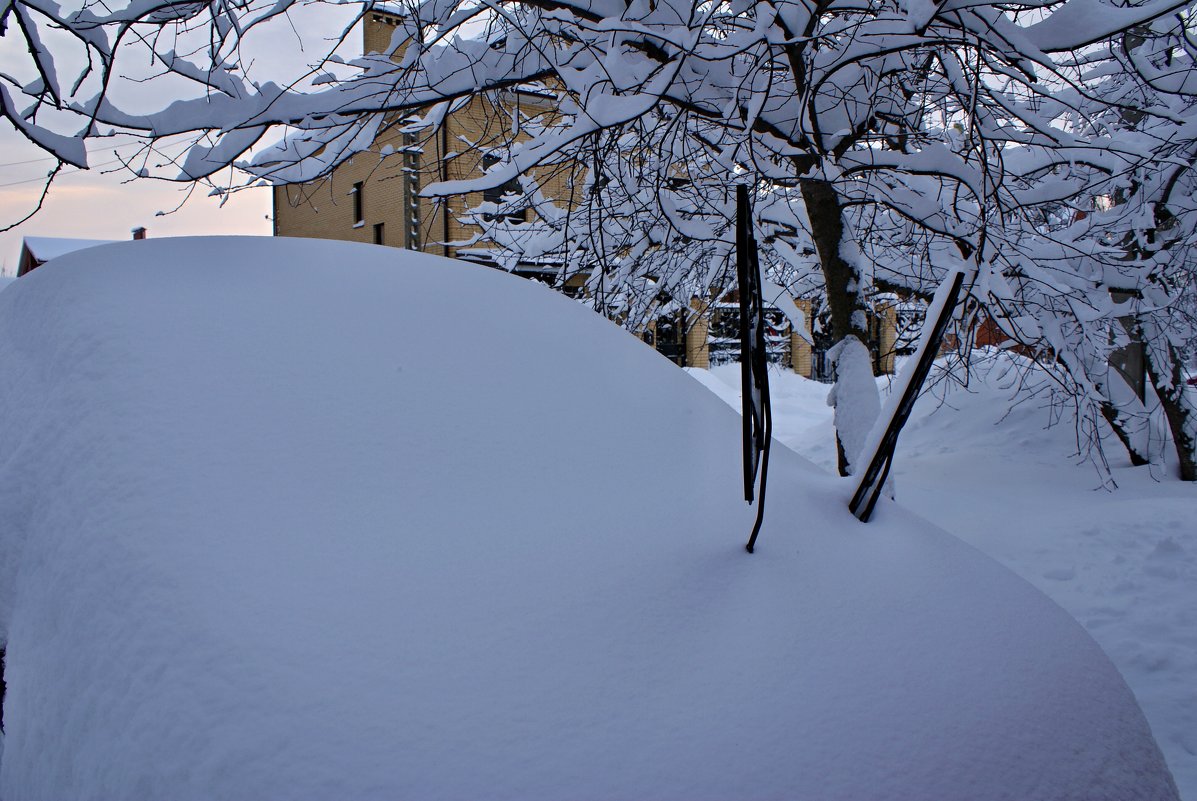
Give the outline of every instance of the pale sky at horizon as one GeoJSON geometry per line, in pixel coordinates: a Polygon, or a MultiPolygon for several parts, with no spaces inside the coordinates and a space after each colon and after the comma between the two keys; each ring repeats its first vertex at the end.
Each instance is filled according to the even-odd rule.
{"type": "MultiPolygon", "coordinates": [[[[56,180],[43,209],[27,222],[0,234],[0,264],[4,275],[15,275],[22,239],[27,236],[123,240],[131,238],[131,229],[142,225],[151,237],[198,235],[272,234],[270,190],[264,187],[245,190],[232,195],[222,207],[218,198],[206,197],[206,189],[198,188],[180,210],[158,217],[157,211],[171,211],[184,197],[187,185],[147,179],[130,180],[129,173],[102,173],[102,168],[86,171],[68,170],[56,180]]],[[[0,133],[0,225],[9,225],[35,206],[43,184],[38,179],[52,164],[11,130],[0,133]]],[[[97,153],[96,163],[106,159],[97,153]]]]}
{"type": "MultiPolygon", "coordinates": [[[[182,209],[163,216],[155,216],[160,211],[168,212],[180,204],[189,185],[132,177],[128,171],[104,173],[121,167],[107,141],[97,141],[89,146],[89,171],[66,167],[56,180],[43,209],[30,220],[0,235],[0,268],[4,274],[15,275],[23,236],[124,240],[131,237],[131,228],[145,226],[150,237],[197,235],[272,234],[270,190],[265,187],[243,190],[230,196],[222,207],[219,198],[207,197],[208,188],[198,187],[182,209]]],[[[325,54],[331,45],[328,34],[340,31],[354,17],[354,7],[316,4],[262,29],[242,55],[246,65],[256,64],[256,77],[288,83],[286,76],[302,74],[313,57],[325,54]]],[[[25,216],[36,204],[44,176],[55,163],[6,122],[0,124],[0,229],[25,216]]],[[[0,41],[0,66],[18,71],[21,55],[8,45],[18,43],[10,37],[0,41]]],[[[355,29],[343,44],[345,55],[353,57],[361,49],[360,29],[355,29]]],[[[177,97],[169,81],[163,82],[159,102],[164,105],[177,97]]],[[[166,149],[177,157],[178,147],[167,144],[166,149]]]]}

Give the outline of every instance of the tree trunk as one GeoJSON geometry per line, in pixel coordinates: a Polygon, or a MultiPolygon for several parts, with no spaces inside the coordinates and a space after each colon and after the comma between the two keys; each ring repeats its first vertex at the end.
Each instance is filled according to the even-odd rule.
{"type": "MultiPolygon", "coordinates": [[[[1106,366],[1106,379],[1097,383],[1097,389],[1106,399],[1099,404],[1102,414],[1126,449],[1133,466],[1142,466],[1150,463],[1149,415],[1145,407],[1146,392],[1145,348],[1133,315],[1118,318],[1118,323],[1131,341],[1109,353],[1106,366]]],[[[1118,304],[1131,300],[1131,293],[1111,289],[1111,299],[1118,304]]]]}
{"type": "Polygon", "coordinates": [[[1105,381],[1095,381],[1095,388],[1104,396],[1099,402],[1100,412],[1128,453],[1132,466],[1143,466],[1150,463],[1149,414],[1139,394],[1125,379],[1121,372],[1110,365],[1105,381]]]}
{"type": "MultiPolygon", "coordinates": [[[[802,179],[800,186],[811,229],[812,238],[821,262],[832,327],[833,353],[840,354],[848,352],[843,340],[854,336],[868,353],[867,306],[864,297],[864,283],[858,267],[843,258],[844,231],[843,210],[837,193],[831,182],[815,179],[802,179]]],[[[872,424],[864,419],[870,414],[875,418],[880,405],[874,384],[871,397],[858,397],[862,388],[858,380],[851,388],[843,384],[837,368],[835,386],[831,394],[836,411],[837,464],[840,475],[846,476],[852,472],[852,463],[859,455],[846,446],[841,430],[843,420],[851,420],[854,428],[872,424]]]]}
{"type": "Polygon", "coordinates": [[[1146,366],[1148,375],[1164,410],[1179,460],[1180,478],[1185,481],[1197,481],[1197,411],[1185,385],[1181,354],[1162,332],[1151,330],[1146,332],[1155,336],[1145,336],[1144,328],[1153,329],[1155,325],[1141,320],[1139,327],[1140,337],[1145,344],[1146,366]]]}
{"type": "Polygon", "coordinates": [[[1104,400],[1100,402],[1100,412],[1126,450],[1130,459],[1132,466],[1143,466],[1150,463],[1145,451],[1136,444],[1137,437],[1132,436],[1130,426],[1123,423],[1123,416],[1117,407],[1109,401],[1104,400]]]}

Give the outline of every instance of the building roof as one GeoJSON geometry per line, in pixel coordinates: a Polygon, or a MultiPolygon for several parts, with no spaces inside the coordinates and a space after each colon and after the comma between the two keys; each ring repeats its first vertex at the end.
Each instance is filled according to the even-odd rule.
{"type": "Polygon", "coordinates": [[[101,240],[46,237],[24,237],[18,261],[17,275],[22,276],[48,261],[69,253],[100,245],[109,244],[114,240],[101,240]]]}
{"type": "Polygon", "coordinates": [[[38,262],[44,262],[62,255],[79,250],[104,244],[109,244],[116,240],[75,239],[71,238],[47,237],[24,237],[23,242],[23,249],[28,251],[38,262]]]}

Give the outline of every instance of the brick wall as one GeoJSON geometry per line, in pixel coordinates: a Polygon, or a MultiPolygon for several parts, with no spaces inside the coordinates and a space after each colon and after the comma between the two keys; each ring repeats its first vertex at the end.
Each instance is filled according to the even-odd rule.
{"type": "MultiPolygon", "coordinates": [[[[493,242],[479,239],[482,229],[463,220],[466,210],[484,201],[481,191],[443,199],[418,197],[419,191],[433,182],[462,180],[482,176],[484,155],[493,150],[501,151],[511,144],[514,120],[517,142],[527,138],[521,126],[526,119],[555,114],[549,99],[522,91],[504,91],[474,98],[451,114],[439,132],[415,140],[400,133],[397,119],[389,120],[371,149],[338,166],[331,175],[310,183],[274,188],[276,235],[324,238],[372,243],[381,229],[383,244],[453,257],[464,247],[475,249],[494,248],[493,242]],[[355,219],[354,186],[361,183],[362,220],[355,219]]],[[[362,23],[364,52],[385,52],[391,45],[399,20],[384,13],[371,12],[362,23]]],[[[545,177],[545,194],[568,202],[574,171],[558,168],[545,177]]],[[[397,59],[403,51],[402,44],[392,55],[397,59]]]]}
{"type": "Polygon", "coordinates": [[[878,307],[876,311],[879,323],[878,330],[879,357],[878,374],[893,374],[895,370],[897,331],[897,308],[892,304],[887,304],[878,307]]]}
{"type": "Polygon", "coordinates": [[[707,369],[710,367],[709,344],[709,323],[706,311],[708,305],[701,300],[696,298],[691,301],[691,313],[689,317],[685,335],[685,366],[707,369]]]}
{"type": "MultiPolygon", "coordinates": [[[[790,339],[791,368],[798,374],[808,378],[812,377],[813,357],[811,344],[796,331],[791,330],[790,339]]],[[[804,316],[806,324],[806,335],[810,336],[811,312],[811,302],[807,299],[796,299],[795,303],[804,316]]]]}

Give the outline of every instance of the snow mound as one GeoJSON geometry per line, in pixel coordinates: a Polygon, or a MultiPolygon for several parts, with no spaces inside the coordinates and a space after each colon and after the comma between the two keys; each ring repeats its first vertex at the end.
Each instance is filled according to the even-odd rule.
{"type": "Polygon", "coordinates": [[[739,497],[739,420],[722,402],[633,338],[546,288],[496,272],[387,248],[315,241],[233,238],[161,240],[111,245],[59,258],[0,292],[0,633],[8,647],[0,794],[4,799],[694,799],[1173,799],[1176,791],[1128,687],[1087,633],[1035,589],[961,542],[890,504],[866,527],[846,513],[847,487],[782,448],[775,449],[768,517],[755,556],[742,551],[752,514],[739,497]]]}

